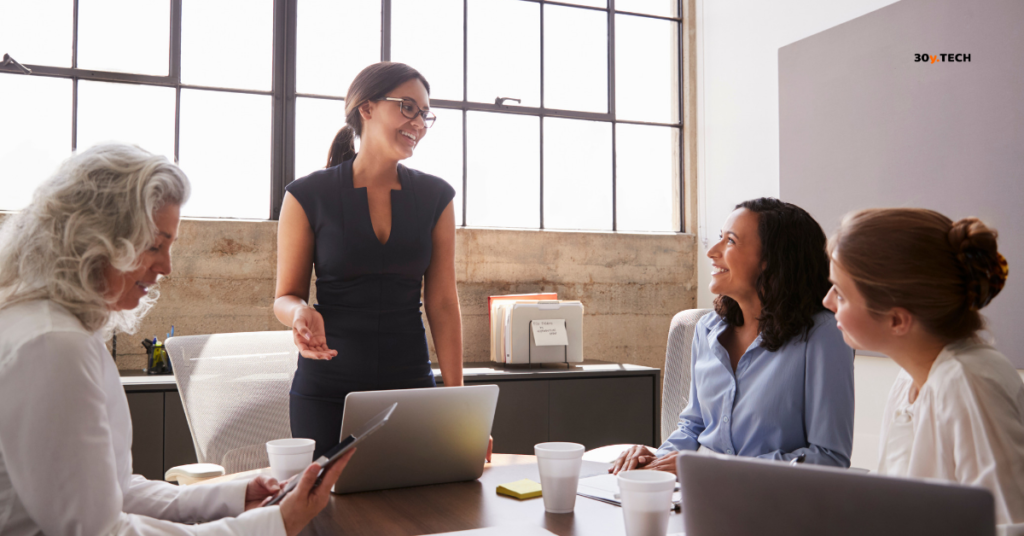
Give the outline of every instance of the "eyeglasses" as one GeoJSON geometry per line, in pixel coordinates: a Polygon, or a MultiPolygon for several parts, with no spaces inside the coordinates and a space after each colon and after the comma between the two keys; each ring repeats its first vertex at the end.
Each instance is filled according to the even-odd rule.
{"type": "Polygon", "coordinates": [[[405,99],[393,97],[382,97],[377,101],[391,101],[400,103],[400,109],[403,116],[409,119],[414,119],[418,116],[422,118],[424,123],[425,128],[430,128],[436,119],[436,115],[429,111],[424,111],[419,108],[417,104],[410,99],[405,99]]]}

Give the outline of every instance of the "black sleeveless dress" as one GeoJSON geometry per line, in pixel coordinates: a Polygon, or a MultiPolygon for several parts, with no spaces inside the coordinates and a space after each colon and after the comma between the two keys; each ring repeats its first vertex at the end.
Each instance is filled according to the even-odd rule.
{"type": "Polygon", "coordinates": [[[330,361],[299,358],[290,394],[290,421],[293,436],[316,440],[315,458],[338,443],[345,396],[353,391],[435,387],[420,310],[421,284],[432,255],[432,229],[456,192],[440,178],[398,165],[401,190],[391,190],[392,226],[388,242],[381,244],[373,231],[366,188],[353,188],[352,159],[334,167],[318,171],[291,183],[286,188],[304,209],[315,236],[316,309],[324,319],[328,347],[339,353],[330,361]]]}

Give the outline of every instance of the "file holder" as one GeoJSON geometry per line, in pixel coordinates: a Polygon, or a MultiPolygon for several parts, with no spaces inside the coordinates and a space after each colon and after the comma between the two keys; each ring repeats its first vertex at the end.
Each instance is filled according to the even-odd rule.
{"type": "MultiPolygon", "coordinates": [[[[528,359],[528,364],[555,363],[563,363],[568,362],[567,357],[567,351],[568,343],[563,345],[542,345],[538,346],[535,336],[534,327],[535,320],[530,320],[529,331],[530,341],[528,359]]],[[[563,330],[565,329],[565,319],[555,319],[556,322],[560,322],[563,330]]]]}
{"type": "Polygon", "coordinates": [[[583,306],[579,301],[539,301],[535,303],[515,303],[511,309],[507,335],[510,339],[505,355],[504,363],[514,365],[535,365],[547,363],[574,363],[583,361],[582,340],[583,306]],[[534,320],[560,320],[564,321],[567,344],[563,346],[538,347],[533,335],[532,324],[534,320]]]}

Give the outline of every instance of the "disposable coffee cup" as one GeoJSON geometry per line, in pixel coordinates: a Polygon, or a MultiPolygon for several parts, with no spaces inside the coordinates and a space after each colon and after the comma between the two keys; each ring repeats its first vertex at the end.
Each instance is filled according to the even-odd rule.
{"type": "Polygon", "coordinates": [[[542,495],[546,512],[558,514],[573,512],[575,503],[581,465],[585,447],[581,444],[562,442],[550,442],[535,445],[535,454],[537,458],[542,490],[542,495]]]}
{"type": "Polygon", "coordinates": [[[287,438],[268,441],[266,445],[271,468],[271,474],[277,481],[282,482],[306,469],[311,464],[316,441],[311,439],[299,438],[287,438]]]}
{"type": "Polygon", "coordinates": [[[667,534],[669,514],[676,478],[673,474],[661,471],[645,470],[619,472],[618,479],[622,509],[627,536],[663,536],[667,534]]]}

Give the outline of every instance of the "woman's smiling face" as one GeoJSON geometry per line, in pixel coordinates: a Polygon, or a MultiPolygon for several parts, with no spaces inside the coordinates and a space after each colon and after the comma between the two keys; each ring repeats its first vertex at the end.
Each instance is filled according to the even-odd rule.
{"type": "Polygon", "coordinates": [[[718,242],[713,245],[706,254],[712,260],[712,279],[709,288],[713,294],[727,296],[739,302],[757,296],[756,281],[762,269],[761,262],[762,245],[758,229],[758,215],[747,209],[741,208],[733,211],[724,224],[718,242]]]}
{"type": "Polygon", "coordinates": [[[131,310],[136,308],[143,296],[147,295],[150,287],[156,284],[160,277],[169,275],[171,271],[170,248],[177,236],[180,214],[180,207],[176,205],[167,205],[153,212],[153,218],[158,230],[158,234],[152,247],[140,255],[140,266],[131,272],[122,272],[108,265],[104,270],[107,292],[107,299],[113,302],[108,306],[111,311],[131,310]]]}
{"type": "Polygon", "coordinates": [[[404,106],[413,106],[420,111],[429,111],[429,95],[423,83],[417,78],[412,78],[388,93],[385,97],[404,99],[404,103],[385,100],[370,102],[363,105],[363,143],[370,141],[377,150],[385,151],[391,159],[400,160],[412,157],[415,149],[427,132],[423,119],[418,115],[412,120],[401,113],[404,106]]]}

